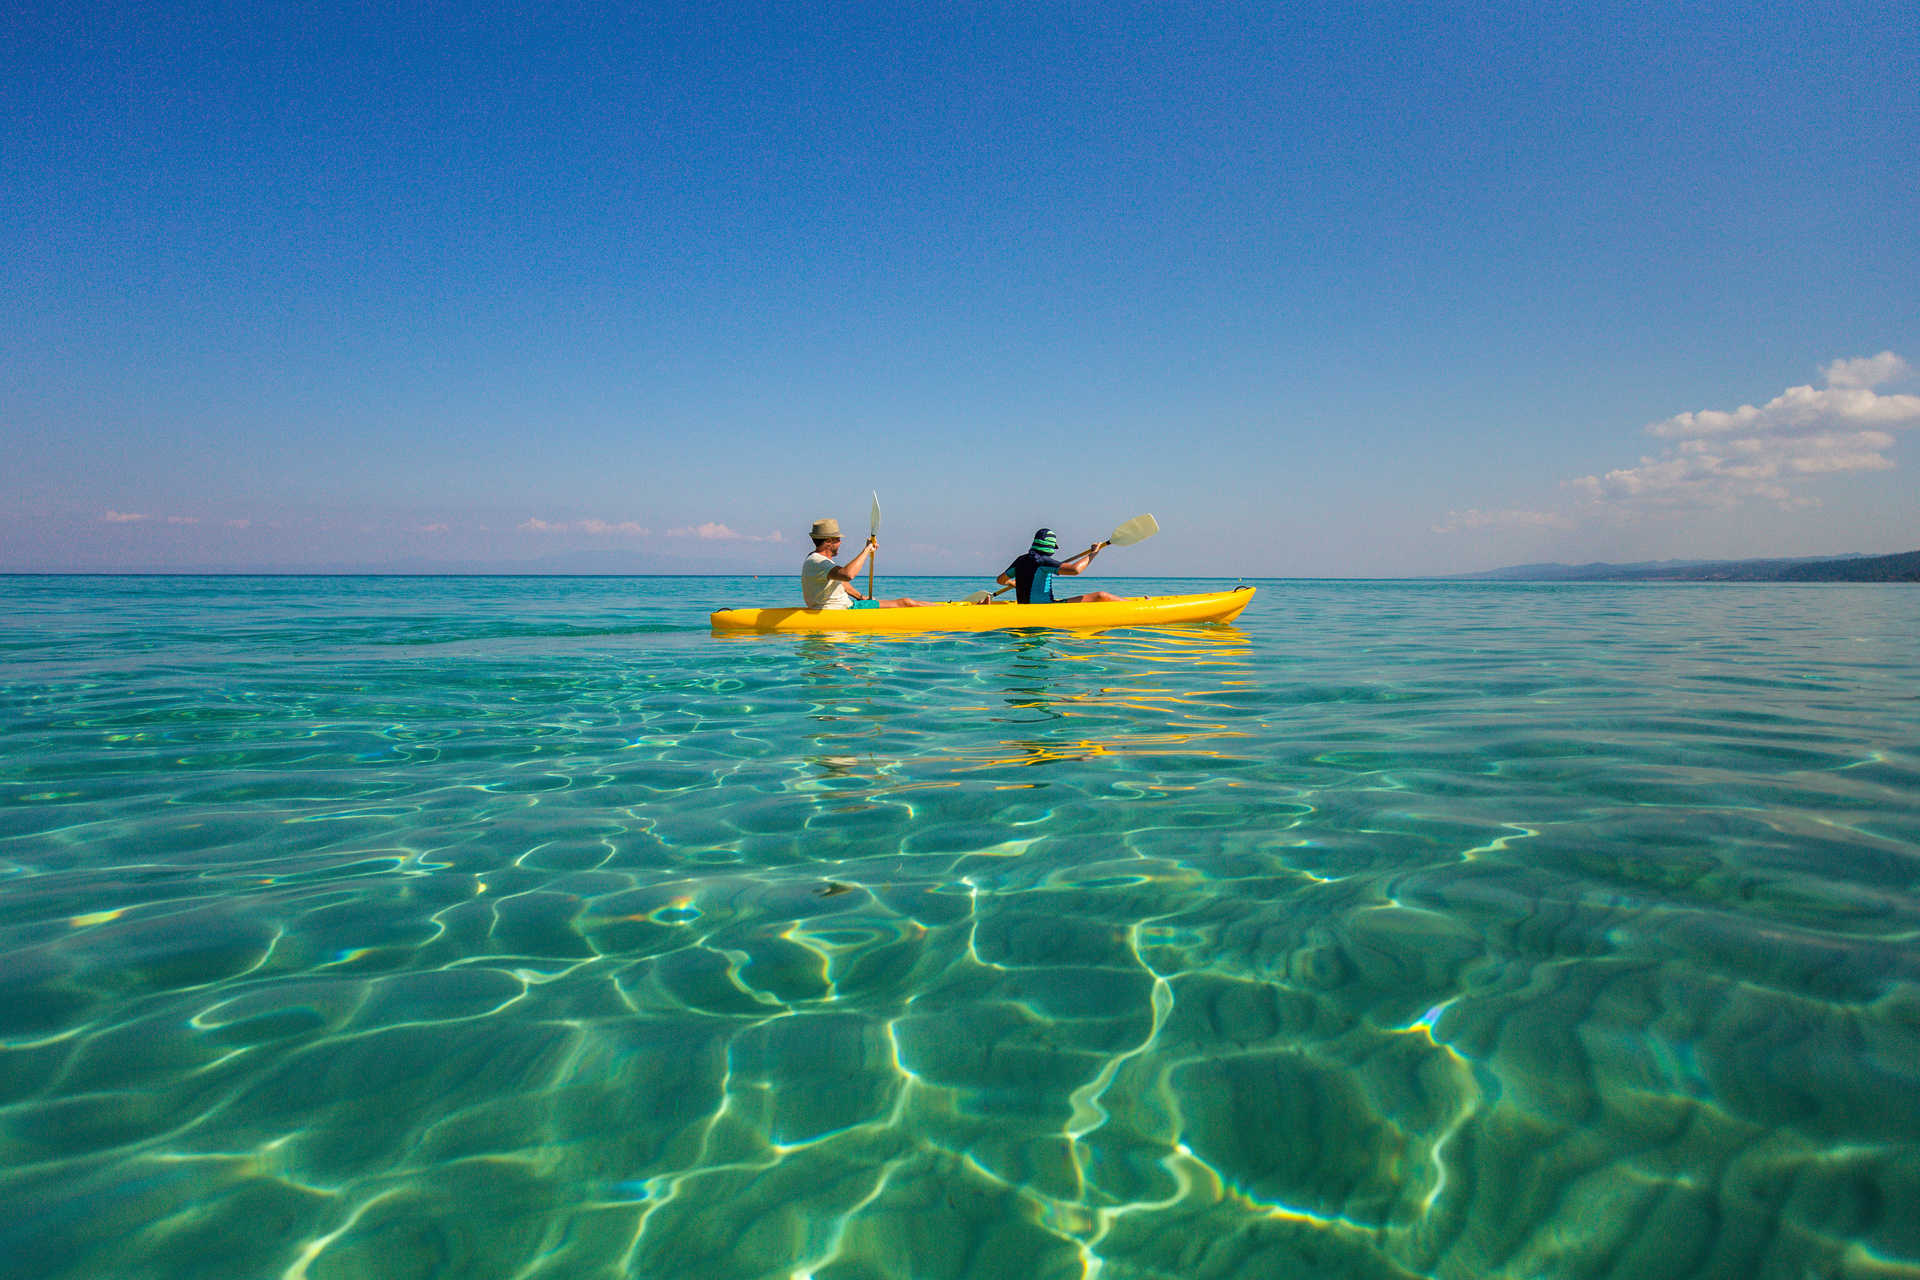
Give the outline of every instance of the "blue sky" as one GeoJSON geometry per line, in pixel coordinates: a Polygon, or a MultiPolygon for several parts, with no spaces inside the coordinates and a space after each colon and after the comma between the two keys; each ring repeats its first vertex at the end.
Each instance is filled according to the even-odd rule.
{"type": "Polygon", "coordinates": [[[792,571],[816,515],[864,528],[871,491],[882,495],[884,569],[992,575],[1045,522],[1070,546],[1151,510],[1162,536],[1102,559],[1110,573],[1361,576],[1460,572],[1524,561],[1823,554],[1920,548],[1920,4],[1718,6],[897,4],[323,6],[33,5],[17,10],[0,65],[0,570],[217,566],[792,571]]]}

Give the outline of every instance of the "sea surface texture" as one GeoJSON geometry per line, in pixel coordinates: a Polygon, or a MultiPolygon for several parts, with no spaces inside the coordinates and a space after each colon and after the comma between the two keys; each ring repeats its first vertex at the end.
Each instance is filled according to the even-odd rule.
{"type": "MultiPolygon", "coordinates": [[[[0,578],[0,1274],[45,1280],[729,1277],[1266,1280],[1275,1277],[1920,1277],[1920,593],[1907,587],[1267,583],[1234,626],[876,638],[713,636],[711,608],[788,601],[788,579],[0,578]]],[[[949,599],[979,583],[896,578],[881,589],[949,599]]],[[[1213,582],[1105,580],[1122,591],[1209,590],[1213,582]]]]}

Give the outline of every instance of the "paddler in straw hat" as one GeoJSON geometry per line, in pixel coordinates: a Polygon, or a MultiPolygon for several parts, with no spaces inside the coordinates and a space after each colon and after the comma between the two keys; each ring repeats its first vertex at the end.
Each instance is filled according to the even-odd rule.
{"type": "Polygon", "coordinates": [[[1058,537],[1052,529],[1044,527],[1036,531],[1030,550],[1015,559],[995,580],[1004,587],[1012,586],[1017,588],[1016,600],[1020,603],[1084,603],[1118,601],[1126,598],[1106,591],[1094,591],[1056,601],[1052,593],[1052,580],[1057,575],[1073,576],[1082,572],[1106,544],[1096,543],[1064,562],[1057,559],[1058,537]]]}
{"type": "Polygon", "coordinates": [[[862,595],[852,584],[877,545],[877,538],[870,535],[861,551],[844,566],[833,563],[842,541],[837,519],[823,518],[813,522],[810,533],[814,549],[802,565],[801,584],[806,608],[819,610],[918,607],[931,603],[905,597],[887,600],[872,600],[862,595]]]}

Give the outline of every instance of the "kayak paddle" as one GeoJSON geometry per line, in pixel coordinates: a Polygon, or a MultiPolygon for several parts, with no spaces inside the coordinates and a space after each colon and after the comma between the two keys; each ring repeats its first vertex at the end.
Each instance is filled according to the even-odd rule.
{"type": "MultiPolygon", "coordinates": [[[[1135,517],[1118,526],[1108,538],[1094,547],[1095,551],[1108,545],[1121,546],[1131,546],[1159,533],[1159,527],[1153,515],[1147,513],[1135,517]]],[[[966,597],[965,603],[985,603],[1008,589],[1004,587],[995,592],[977,591],[966,597]]]]}
{"type": "MultiPolygon", "coordinates": [[[[881,523],[881,509],[876,491],[874,491],[870,516],[870,540],[876,537],[881,523]]],[[[877,550],[869,555],[869,576],[867,598],[872,601],[874,589],[874,561],[877,557],[877,550]]]]}
{"type": "Polygon", "coordinates": [[[1116,528],[1108,540],[1098,545],[1130,546],[1159,533],[1159,527],[1154,517],[1149,513],[1134,517],[1116,528]]]}

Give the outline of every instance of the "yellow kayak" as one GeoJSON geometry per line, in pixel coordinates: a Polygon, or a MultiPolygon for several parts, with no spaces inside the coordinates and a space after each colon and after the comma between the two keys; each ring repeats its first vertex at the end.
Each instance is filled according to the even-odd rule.
{"type": "Polygon", "coordinates": [[[1113,602],[1020,604],[995,601],[984,603],[951,603],[889,609],[849,610],[814,610],[798,607],[725,609],[712,613],[710,621],[715,632],[868,632],[981,631],[1026,627],[1097,629],[1193,622],[1228,622],[1239,616],[1256,590],[1243,585],[1230,591],[1200,594],[1142,597],[1113,602]]]}

